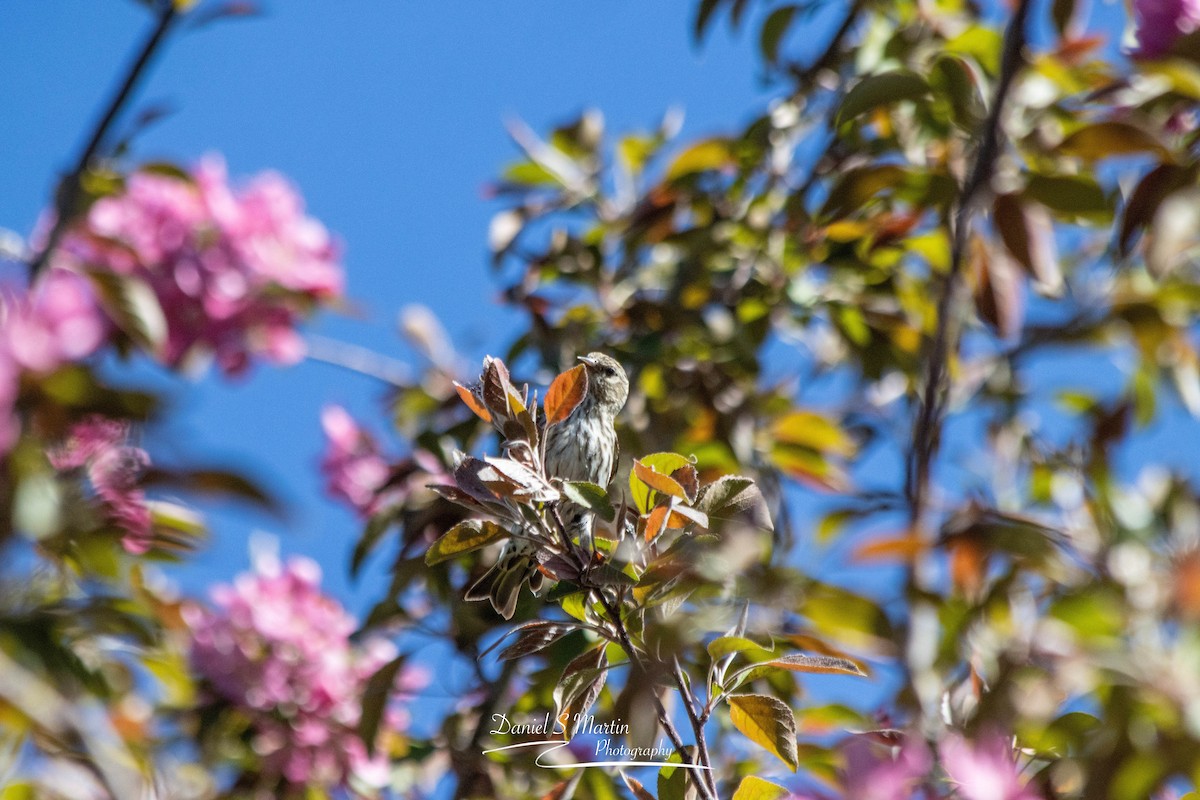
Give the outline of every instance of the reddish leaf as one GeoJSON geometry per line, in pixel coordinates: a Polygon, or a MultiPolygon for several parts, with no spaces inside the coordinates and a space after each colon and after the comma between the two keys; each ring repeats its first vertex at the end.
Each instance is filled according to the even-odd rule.
{"type": "Polygon", "coordinates": [[[994,224],[1009,254],[1048,292],[1056,293],[1062,288],[1062,277],[1055,245],[1052,224],[1045,209],[1039,205],[1023,203],[1016,194],[1001,194],[996,197],[993,206],[994,224]]]}
{"type": "Polygon", "coordinates": [[[564,421],[582,401],[586,394],[588,386],[586,368],[581,364],[558,375],[551,384],[545,398],[544,404],[547,425],[552,425],[564,421]]]}
{"type": "Polygon", "coordinates": [[[692,464],[687,464],[673,471],[670,476],[674,480],[684,489],[689,503],[694,503],[696,499],[699,489],[699,477],[696,469],[692,464]]]}
{"type": "Polygon", "coordinates": [[[1183,185],[1191,171],[1180,167],[1168,164],[1161,164],[1145,175],[1133,191],[1125,205],[1118,242],[1120,251],[1123,255],[1128,253],[1137,232],[1150,224],[1166,196],[1170,194],[1183,185]]]}
{"type": "Polygon", "coordinates": [[[515,394],[515,390],[512,386],[507,368],[499,359],[488,357],[485,361],[485,366],[482,378],[482,392],[483,400],[489,410],[495,415],[508,417],[510,408],[510,397],[515,394]]]}
{"type": "Polygon", "coordinates": [[[980,318],[989,324],[1003,338],[1012,338],[1020,331],[1023,315],[1020,280],[1008,259],[995,257],[981,237],[974,237],[971,242],[971,260],[976,279],[975,302],[980,318]]]}

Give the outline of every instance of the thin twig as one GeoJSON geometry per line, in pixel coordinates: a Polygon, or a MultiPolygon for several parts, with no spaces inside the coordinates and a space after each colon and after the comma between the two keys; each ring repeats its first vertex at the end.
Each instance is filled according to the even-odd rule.
{"type": "Polygon", "coordinates": [[[1005,34],[999,78],[972,167],[960,193],[953,217],[953,234],[950,266],[937,306],[937,324],[926,368],[921,405],[915,425],[909,455],[905,489],[910,509],[910,520],[915,526],[920,523],[926,506],[931,466],[938,449],[947,394],[946,380],[948,356],[953,343],[956,350],[957,327],[954,315],[972,223],[979,198],[987,191],[1003,141],[1002,115],[1012,84],[1024,61],[1023,50],[1027,40],[1027,22],[1032,0],[1020,0],[1005,34]]]}
{"type": "Polygon", "coordinates": [[[39,274],[57,246],[64,232],[79,210],[78,205],[81,199],[83,177],[100,152],[108,133],[134,91],[177,16],[176,4],[168,0],[159,3],[159,15],[156,23],[101,117],[73,169],[64,179],[57,191],[55,221],[47,237],[45,245],[30,263],[29,268],[31,280],[39,274]]]}
{"type": "Polygon", "coordinates": [[[406,388],[412,384],[412,376],[408,366],[401,362],[383,355],[365,347],[310,333],[306,338],[308,349],[306,357],[311,360],[339,367],[380,381],[399,388],[406,388]]]}
{"type": "Polygon", "coordinates": [[[851,32],[864,5],[863,0],[856,0],[852,4],[838,29],[834,33],[823,52],[812,62],[808,65],[803,67],[797,64],[790,65],[789,68],[797,84],[796,95],[808,89],[816,80],[819,76],[820,72],[830,67],[836,59],[845,40],[851,32]]]}
{"type": "Polygon", "coordinates": [[[672,674],[681,695],[686,712],[693,729],[696,740],[699,761],[701,765],[709,768],[705,773],[711,790],[715,797],[717,789],[709,755],[703,721],[698,714],[696,707],[697,701],[688,684],[677,657],[673,659],[672,674]]]}

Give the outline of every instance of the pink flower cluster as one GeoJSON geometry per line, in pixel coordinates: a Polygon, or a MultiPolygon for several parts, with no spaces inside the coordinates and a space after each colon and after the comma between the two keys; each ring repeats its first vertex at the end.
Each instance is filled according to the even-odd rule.
{"type": "Polygon", "coordinates": [[[20,430],[13,409],[19,395],[21,375],[26,373],[45,374],[92,354],[105,340],[109,331],[108,321],[97,304],[87,279],[67,270],[53,269],[46,272],[27,290],[10,289],[0,293],[0,455],[11,447],[20,430]]]}
{"type": "Polygon", "coordinates": [[[376,439],[356,422],[343,407],[332,405],[323,409],[321,417],[322,428],[327,439],[327,448],[321,462],[321,470],[326,479],[326,488],[331,496],[347,503],[362,516],[370,516],[382,506],[379,492],[387,482],[390,470],[376,439]]]}
{"type": "Polygon", "coordinates": [[[919,787],[925,787],[924,797],[951,796],[965,800],[1042,800],[1040,796],[1021,776],[1010,739],[993,732],[983,734],[972,742],[952,732],[938,744],[938,756],[952,792],[932,793],[930,783],[933,755],[923,739],[917,736],[906,736],[894,754],[885,754],[870,741],[869,735],[854,736],[844,747],[846,759],[845,796],[857,800],[910,800],[919,787]]]}
{"type": "Polygon", "coordinates": [[[65,443],[47,453],[52,464],[58,470],[84,469],[110,520],[124,532],[122,544],[129,553],[144,554],[152,543],[152,518],[143,493],[138,486],[140,475],[149,463],[149,458],[145,451],[128,443],[130,425],[126,422],[95,416],[74,425],[65,443]]]}
{"type": "MultiPolygon", "coordinates": [[[[273,558],[259,558],[252,573],[240,575],[232,585],[218,586],[213,592],[214,610],[194,605],[186,607],[184,618],[192,632],[192,658],[197,671],[206,678],[217,696],[247,714],[253,722],[255,751],[261,756],[264,773],[295,785],[344,786],[353,778],[370,786],[382,786],[387,780],[387,758],[381,752],[370,758],[357,732],[365,681],[397,653],[388,641],[374,638],[355,649],[348,639],[356,623],[337,601],[319,591],[320,568],[309,559],[293,558],[283,565],[273,558]]],[[[419,676],[411,671],[397,678],[400,689],[418,689],[419,676]]],[[[385,715],[385,725],[395,725],[397,717],[385,715]]]]}
{"type": "Polygon", "coordinates": [[[1137,47],[1132,53],[1135,58],[1154,59],[1166,56],[1180,38],[1200,28],[1200,0],[1133,0],[1137,47]]]}
{"type": "Polygon", "coordinates": [[[212,157],[203,160],[189,177],[146,169],[130,175],[121,194],[96,201],[83,221],[63,241],[56,258],[72,266],[142,280],[153,292],[166,320],[166,341],[159,356],[173,368],[194,355],[212,353],[227,375],[245,370],[253,354],[289,364],[303,356],[303,344],[294,326],[318,304],[340,296],[343,278],[337,248],[322,223],[306,215],[301,198],[279,174],[263,173],[238,190],[230,187],[222,160],[212,157]]]}
{"type": "Polygon", "coordinates": [[[331,405],[322,410],[321,420],[327,443],[320,467],[326,481],[326,491],[334,498],[344,501],[363,517],[368,517],[402,501],[416,492],[427,492],[430,484],[453,482],[438,458],[426,449],[416,449],[408,456],[390,461],[384,455],[377,439],[362,427],[341,406],[331,405]]]}

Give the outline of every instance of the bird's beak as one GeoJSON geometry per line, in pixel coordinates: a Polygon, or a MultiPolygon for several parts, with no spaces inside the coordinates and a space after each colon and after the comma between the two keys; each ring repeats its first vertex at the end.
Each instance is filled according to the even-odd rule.
{"type": "Polygon", "coordinates": [[[597,362],[593,359],[586,356],[578,356],[577,359],[579,361],[590,367],[594,367],[597,362]]]}

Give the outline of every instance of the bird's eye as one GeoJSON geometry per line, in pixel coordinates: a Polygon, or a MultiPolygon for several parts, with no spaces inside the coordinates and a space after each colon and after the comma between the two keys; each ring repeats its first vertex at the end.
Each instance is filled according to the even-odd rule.
{"type": "Polygon", "coordinates": [[[613,377],[617,374],[614,368],[610,366],[604,366],[602,369],[603,374],[608,377],[613,377]]]}

